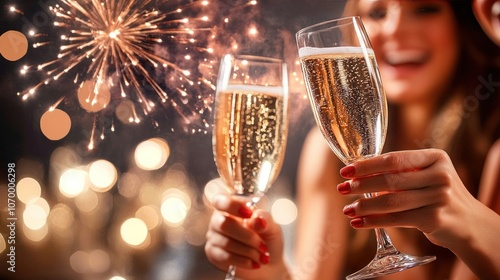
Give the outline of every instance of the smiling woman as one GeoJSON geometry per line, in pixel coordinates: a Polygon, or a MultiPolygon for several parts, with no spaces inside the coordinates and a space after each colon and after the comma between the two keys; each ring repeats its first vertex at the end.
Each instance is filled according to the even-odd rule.
{"type": "MultiPolygon", "coordinates": [[[[348,0],[344,14],[348,16],[360,15],[371,40],[389,104],[389,127],[383,155],[352,164],[345,168],[328,147],[318,129],[313,129],[306,139],[301,154],[297,182],[298,216],[293,270],[285,271],[279,250],[282,245],[281,231],[266,211],[255,211],[250,219],[246,220],[244,228],[263,239],[271,254],[269,262],[258,269],[244,271],[249,279],[277,279],[270,276],[281,272],[284,280],[289,272],[299,279],[340,279],[364,267],[374,253],[376,239],[371,228],[385,227],[397,248],[412,255],[434,255],[438,259],[432,263],[376,279],[498,279],[500,272],[495,264],[500,261],[500,247],[490,233],[500,231],[498,192],[499,171],[498,157],[500,142],[500,90],[496,81],[500,81],[500,49],[484,33],[473,15],[470,1],[348,0]],[[378,192],[378,196],[362,198],[361,193],[378,192]],[[337,184],[337,191],[332,189],[337,184]]],[[[239,251],[245,260],[258,260],[259,253],[251,241],[246,242],[239,239],[241,248],[230,248],[227,237],[242,229],[235,222],[228,226],[224,221],[246,217],[236,211],[243,205],[226,197],[220,197],[213,203],[226,217],[222,222],[214,213],[211,227],[221,235],[207,235],[221,247],[206,252],[212,262],[221,268],[228,260],[228,252],[239,251]]]]}

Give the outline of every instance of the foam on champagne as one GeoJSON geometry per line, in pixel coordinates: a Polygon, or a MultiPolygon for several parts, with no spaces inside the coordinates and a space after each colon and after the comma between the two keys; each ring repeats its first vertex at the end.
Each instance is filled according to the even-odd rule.
{"type": "Polygon", "coordinates": [[[235,84],[230,84],[225,87],[218,90],[220,92],[256,92],[270,95],[274,96],[279,97],[284,95],[284,88],[281,86],[265,86],[257,85],[235,84]]]}
{"type": "Polygon", "coordinates": [[[299,49],[299,57],[301,58],[311,56],[321,55],[340,54],[362,54],[364,50],[369,54],[374,54],[374,53],[373,49],[368,49],[364,49],[360,47],[355,47],[343,46],[341,47],[326,47],[322,48],[314,47],[303,47],[299,49]]]}

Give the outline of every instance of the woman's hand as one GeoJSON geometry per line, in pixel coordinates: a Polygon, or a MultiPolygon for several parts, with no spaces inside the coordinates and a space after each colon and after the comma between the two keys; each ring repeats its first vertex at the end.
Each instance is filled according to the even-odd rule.
{"type": "Polygon", "coordinates": [[[480,203],[471,195],[462,182],[448,156],[444,151],[433,149],[423,150],[392,152],[376,157],[360,161],[341,169],[341,175],[345,178],[352,179],[336,186],[341,194],[352,194],[379,193],[371,198],[362,198],[344,207],[344,214],[351,218],[351,225],[355,228],[398,227],[411,227],[416,228],[423,232],[431,242],[441,246],[448,247],[453,246],[452,242],[464,241],[468,239],[467,225],[471,224],[479,213],[473,211],[482,208],[480,203]]]}
{"type": "Polygon", "coordinates": [[[443,151],[435,149],[394,152],[357,162],[341,169],[340,173],[345,178],[352,179],[336,186],[341,194],[379,193],[371,198],[361,198],[343,208],[344,214],[351,218],[351,225],[355,228],[400,227],[412,227],[422,231],[432,243],[451,249],[480,279],[500,279],[500,246],[497,235],[500,230],[500,215],[480,202],[472,196],[462,182],[447,154],[443,151]]]}
{"type": "Polygon", "coordinates": [[[205,252],[210,262],[223,271],[227,271],[229,265],[233,265],[237,268],[236,273],[237,277],[244,279],[287,279],[282,276],[287,275],[286,268],[283,259],[283,239],[280,226],[274,222],[269,213],[262,210],[253,210],[242,201],[236,199],[228,195],[220,194],[213,197],[213,205],[215,209],[210,221],[208,231],[206,236],[207,240],[205,247],[205,252]]]}

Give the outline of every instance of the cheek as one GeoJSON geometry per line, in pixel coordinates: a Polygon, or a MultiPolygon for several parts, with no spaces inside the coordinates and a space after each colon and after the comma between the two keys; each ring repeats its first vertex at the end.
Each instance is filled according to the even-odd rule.
{"type": "Polygon", "coordinates": [[[460,52],[460,45],[458,41],[455,37],[450,36],[444,40],[442,39],[436,42],[434,50],[433,58],[433,62],[430,68],[432,68],[431,70],[436,77],[440,77],[441,80],[451,79],[457,69],[459,60],[460,52]]]}

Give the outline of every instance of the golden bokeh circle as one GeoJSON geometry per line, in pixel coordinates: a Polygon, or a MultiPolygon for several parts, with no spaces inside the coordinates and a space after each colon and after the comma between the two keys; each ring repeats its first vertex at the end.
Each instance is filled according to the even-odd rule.
{"type": "Polygon", "coordinates": [[[65,137],[69,132],[71,128],[71,119],[67,113],[59,109],[56,109],[47,111],[43,114],[40,120],[40,127],[42,132],[48,139],[56,141],[61,139],[65,137]]]}
{"type": "Polygon", "coordinates": [[[111,95],[110,90],[106,83],[101,82],[97,83],[93,80],[88,80],[83,82],[79,89],[77,94],[79,103],[82,108],[89,112],[97,112],[107,107],[111,99],[111,95]]]}
{"type": "Polygon", "coordinates": [[[6,59],[10,61],[16,61],[20,59],[26,55],[28,48],[28,41],[25,35],[18,31],[13,30],[9,30],[4,33],[0,36],[0,52],[2,56],[6,59]]]}

